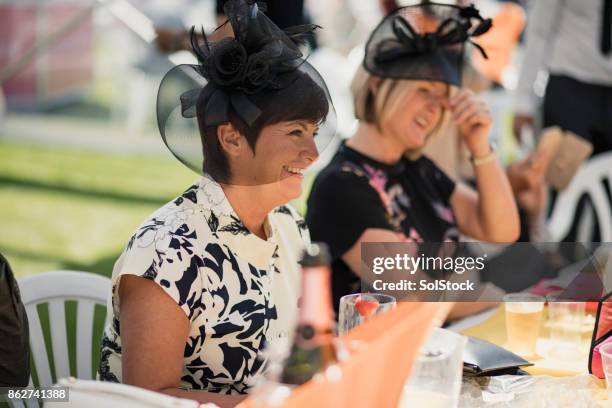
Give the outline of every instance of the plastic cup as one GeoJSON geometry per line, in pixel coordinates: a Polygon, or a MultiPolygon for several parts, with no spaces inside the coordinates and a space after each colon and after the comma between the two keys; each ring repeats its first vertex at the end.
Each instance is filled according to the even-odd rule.
{"type": "Polygon", "coordinates": [[[559,294],[547,295],[548,307],[548,324],[550,331],[550,337],[551,345],[556,354],[568,358],[572,358],[572,352],[578,351],[581,343],[583,322],[585,318],[585,302],[566,301],[559,297],[559,294]]]}
{"type": "Polygon", "coordinates": [[[602,346],[599,350],[602,358],[602,364],[605,376],[606,382],[606,386],[608,393],[608,399],[611,400],[612,398],[612,343],[607,343],[602,346]]]}
{"type": "Polygon", "coordinates": [[[461,387],[463,364],[463,352],[466,341],[466,337],[451,331],[437,328],[432,333],[421,348],[413,366],[411,374],[404,387],[398,408],[424,407],[433,408],[457,408],[461,387]]]}
{"type": "Polygon", "coordinates": [[[513,352],[524,357],[531,357],[536,355],[536,344],[539,333],[545,299],[542,296],[532,295],[525,293],[506,294],[503,298],[505,304],[505,308],[507,339],[507,347],[513,352]]]}

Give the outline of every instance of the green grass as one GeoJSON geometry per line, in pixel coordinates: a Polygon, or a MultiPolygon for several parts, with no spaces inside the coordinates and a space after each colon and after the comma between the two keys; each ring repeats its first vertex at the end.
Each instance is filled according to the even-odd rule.
{"type": "Polygon", "coordinates": [[[170,157],[146,157],[131,155],[116,155],[0,142],[0,251],[8,258],[18,278],[51,269],[78,269],[110,276],[113,264],[136,227],[154,210],[183,191],[198,177],[170,157]]]}
{"type": "MultiPolygon", "coordinates": [[[[145,157],[133,155],[117,155],[5,142],[0,141],[0,251],[9,261],[18,278],[51,270],[64,269],[80,270],[110,276],[113,265],[133,232],[148,215],[188,187],[198,176],[184,167],[169,155],[164,157],[145,157]]],[[[69,300],[66,304],[67,336],[69,345],[71,374],[76,376],[76,303],[69,300]]],[[[97,369],[105,308],[97,307],[95,316],[92,350],[93,370],[97,369]]],[[[54,364],[50,351],[49,321],[45,305],[41,305],[39,312],[52,368],[54,364]]],[[[37,375],[33,366],[33,377],[37,385],[37,375]]]]}
{"type": "MultiPolygon", "coordinates": [[[[156,209],[179,194],[199,177],[170,156],[157,157],[101,153],[23,144],[0,142],[0,253],[6,256],[18,278],[49,270],[62,269],[82,270],[110,276],[113,265],[129,238],[141,222],[156,209]]],[[[304,214],[306,196],[312,183],[312,176],[304,182],[304,197],[292,203],[304,214]]]]}

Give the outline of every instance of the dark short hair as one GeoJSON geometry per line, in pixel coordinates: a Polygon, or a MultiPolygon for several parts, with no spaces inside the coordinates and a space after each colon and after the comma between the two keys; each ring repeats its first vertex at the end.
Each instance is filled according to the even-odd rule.
{"type": "MultiPolygon", "coordinates": [[[[287,75],[292,75],[290,84],[280,90],[272,90],[266,89],[255,94],[247,96],[262,112],[252,125],[248,126],[239,116],[229,103],[228,114],[229,121],[246,139],[254,153],[256,143],[263,128],[280,122],[302,120],[318,124],[325,120],[329,110],[328,100],[325,92],[307,73],[297,70],[287,75]]],[[[211,93],[202,91],[196,105],[197,118],[201,136],[204,158],[204,172],[210,174],[216,181],[227,182],[231,177],[228,159],[217,137],[217,126],[204,126],[205,108],[211,93]]]]}

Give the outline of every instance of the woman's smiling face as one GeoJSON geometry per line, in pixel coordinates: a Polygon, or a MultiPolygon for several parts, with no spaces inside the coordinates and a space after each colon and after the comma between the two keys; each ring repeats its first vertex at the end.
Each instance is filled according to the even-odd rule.
{"type": "Polygon", "coordinates": [[[318,129],[318,125],[306,120],[297,120],[282,122],[265,126],[257,139],[254,151],[242,158],[238,166],[233,166],[236,180],[247,185],[277,185],[272,191],[279,194],[279,202],[285,203],[300,196],[302,192],[303,173],[318,157],[318,152],[315,143],[315,137],[318,129]]]}
{"type": "Polygon", "coordinates": [[[399,96],[394,106],[388,107],[392,110],[384,117],[381,125],[382,130],[396,139],[404,151],[422,148],[428,137],[440,122],[448,94],[448,86],[440,82],[413,80],[404,95],[399,96]]]}

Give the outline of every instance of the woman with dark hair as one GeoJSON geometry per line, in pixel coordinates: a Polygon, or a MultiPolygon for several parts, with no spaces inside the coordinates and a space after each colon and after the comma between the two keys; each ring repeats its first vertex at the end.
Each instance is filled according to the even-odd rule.
{"type": "MultiPolygon", "coordinates": [[[[221,406],[233,406],[242,399],[265,369],[264,346],[279,347],[291,334],[296,320],[300,278],[298,261],[310,238],[305,224],[287,202],[301,195],[302,172],[318,157],[318,149],[333,132],[329,127],[334,113],[325,84],[303,57],[293,38],[279,29],[258,10],[257,5],[243,0],[231,0],[225,6],[235,36],[201,46],[194,34],[191,41],[200,64],[174,67],[163,79],[158,93],[157,118],[162,139],[178,160],[204,176],[184,193],[155,212],[138,229],[115,265],[112,278],[113,290],[108,312],[111,318],[103,339],[100,372],[101,380],[121,382],[203,402],[213,402],[221,406]]],[[[312,31],[313,26],[291,29],[292,36],[299,32],[312,31]]]]}
{"type": "Polygon", "coordinates": [[[343,295],[361,291],[361,244],[367,242],[399,242],[432,243],[458,240],[461,233],[486,242],[512,242],[517,238],[519,229],[518,216],[509,183],[488,140],[492,119],[487,106],[476,98],[472,92],[460,88],[464,42],[488,30],[491,20],[484,20],[475,8],[429,3],[397,9],[386,17],[372,33],[366,47],[363,68],[359,70],[352,84],[355,111],[360,123],[356,133],[343,144],[328,166],[321,171],[314,183],[308,202],[307,222],[313,239],[329,244],[333,262],[332,288],[335,306],[343,295]],[[463,141],[471,153],[477,188],[477,192],[465,185],[454,182],[421,151],[440,127],[446,117],[452,117],[463,141]]]}

